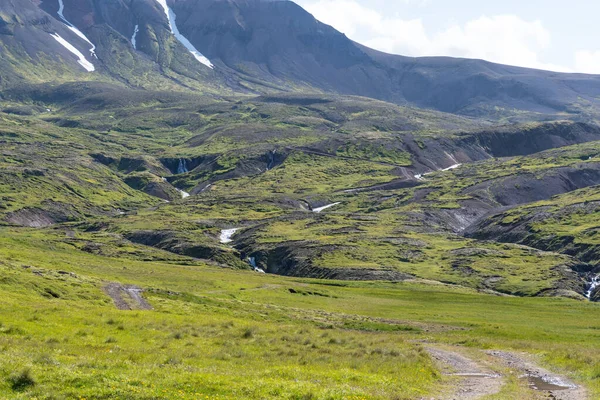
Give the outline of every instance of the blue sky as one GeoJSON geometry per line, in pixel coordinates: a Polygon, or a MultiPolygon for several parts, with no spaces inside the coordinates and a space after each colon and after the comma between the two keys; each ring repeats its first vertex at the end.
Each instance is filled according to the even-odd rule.
{"type": "Polygon", "coordinates": [[[597,21],[600,14],[600,1],[594,0],[494,0],[294,0],[322,21],[333,26],[354,40],[374,48],[391,53],[412,56],[428,56],[441,55],[484,59],[505,64],[567,72],[600,73],[600,25],[597,21]]]}

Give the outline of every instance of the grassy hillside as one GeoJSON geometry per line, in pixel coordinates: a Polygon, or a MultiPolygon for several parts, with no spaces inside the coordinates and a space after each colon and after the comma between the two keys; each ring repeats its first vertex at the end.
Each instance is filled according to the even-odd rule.
{"type": "Polygon", "coordinates": [[[112,85],[72,84],[54,87],[41,86],[6,94],[0,125],[3,143],[0,211],[6,224],[43,228],[59,224],[70,234],[57,239],[90,254],[136,256],[130,244],[145,245],[144,257],[156,249],[173,257],[191,257],[234,268],[248,269],[251,256],[264,271],[295,276],[362,280],[419,278],[469,286],[480,290],[522,295],[564,295],[576,297],[585,292],[584,267],[578,259],[534,249],[468,240],[455,235],[480,216],[504,204],[501,195],[524,203],[574,189],[550,182],[544,192],[531,184],[576,168],[588,168],[590,177],[577,183],[582,187],[600,183],[593,160],[600,134],[594,127],[566,122],[495,128],[479,121],[397,106],[362,98],[294,95],[214,100],[191,95],[177,96],[161,92],[129,92],[112,85]],[[527,146],[515,146],[515,152],[536,154],[506,159],[493,159],[494,154],[509,151],[503,144],[528,139],[527,146]],[[220,232],[227,228],[240,228],[232,247],[220,243],[220,232]],[[588,143],[535,153],[547,147],[547,140],[557,146],[580,142],[588,143]],[[311,211],[332,204],[337,204],[320,214],[311,211]],[[460,162],[469,163],[457,169],[443,170],[460,162]],[[193,194],[183,200],[179,189],[193,194]]]}
{"type": "Polygon", "coordinates": [[[250,399],[413,399],[439,397],[460,389],[462,380],[432,359],[431,345],[453,349],[498,374],[502,390],[491,399],[538,399],[516,369],[503,366],[489,350],[526,351],[540,364],[587,387],[591,398],[600,394],[595,315],[598,306],[584,298],[594,266],[578,252],[489,236],[463,237],[492,215],[501,212],[501,225],[521,221],[530,210],[543,208],[551,218],[528,229],[545,237],[544,232],[593,240],[599,170],[600,132],[595,125],[561,121],[504,126],[354,97],[296,96],[213,98],[157,92],[125,91],[114,85],[82,83],[56,86],[34,86],[3,94],[0,118],[0,295],[5,301],[0,307],[0,397],[13,399],[110,398],[143,399],[181,398],[250,399]],[[223,242],[223,230],[236,228],[231,242],[223,242]]]}

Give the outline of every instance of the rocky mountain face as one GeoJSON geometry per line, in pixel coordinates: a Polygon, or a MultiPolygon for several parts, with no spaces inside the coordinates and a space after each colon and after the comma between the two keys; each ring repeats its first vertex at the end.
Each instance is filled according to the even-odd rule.
{"type": "Polygon", "coordinates": [[[567,75],[499,65],[479,60],[468,60],[439,57],[413,58],[385,54],[368,48],[352,41],[331,27],[322,23],[291,1],[231,0],[175,0],[173,4],[175,12],[187,16],[181,22],[181,29],[209,58],[243,76],[249,75],[265,82],[275,82],[283,86],[306,85],[327,91],[371,97],[400,104],[410,104],[449,112],[476,115],[496,107],[546,113],[566,111],[575,104],[579,96],[595,104],[594,94],[600,90],[600,77],[567,75]]]}
{"type": "Polygon", "coordinates": [[[200,64],[181,42],[173,35],[167,14],[161,2],[153,0],[119,1],[55,0],[6,0],[0,7],[1,26],[0,37],[0,68],[1,72],[0,86],[4,88],[40,83],[80,81],[103,81],[135,88],[182,91],[187,90],[227,93],[226,85],[222,74],[217,77],[213,70],[200,64]]]}
{"type": "Polygon", "coordinates": [[[442,57],[412,58],[386,54],[362,46],[331,27],[320,22],[292,1],[235,0],[6,0],[0,5],[1,87],[7,87],[26,82],[38,83],[51,81],[88,80],[107,80],[138,88],[181,90],[200,90],[212,93],[268,93],[276,91],[312,91],[365,96],[404,105],[411,105],[460,114],[498,119],[506,117],[519,118],[544,118],[543,115],[565,113],[595,115],[600,91],[600,76],[562,74],[500,65],[478,60],[455,59],[442,57]]]}

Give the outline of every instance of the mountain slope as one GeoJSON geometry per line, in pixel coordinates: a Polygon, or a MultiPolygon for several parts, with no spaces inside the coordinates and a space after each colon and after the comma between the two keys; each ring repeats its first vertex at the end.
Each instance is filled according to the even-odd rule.
{"type": "Polygon", "coordinates": [[[600,129],[595,125],[567,122],[496,126],[449,114],[403,107],[362,97],[314,95],[276,95],[215,100],[200,95],[124,90],[120,87],[96,83],[79,83],[32,90],[9,90],[3,94],[7,102],[0,104],[0,138],[3,144],[0,162],[6,173],[0,178],[0,224],[42,228],[43,234],[65,228],[82,240],[64,239],[85,253],[146,259],[156,253],[206,260],[227,267],[249,269],[251,265],[273,274],[352,280],[400,280],[420,278],[519,295],[563,295],[581,298],[585,291],[589,268],[575,258],[519,247],[469,240],[456,235],[485,214],[508,205],[522,204],[600,183],[600,164],[586,161],[592,153],[576,150],[597,148],[600,129]],[[239,228],[229,245],[220,240],[224,230],[239,228]],[[582,176],[568,185],[561,181],[577,174],[582,176]],[[506,160],[495,158],[524,156],[506,160]]]}
{"type": "Polygon", "coordinates": [[[346,36],[317,20],[292,1],[232,0],[172,0],[174,10],[185,18],[180,19],[181,31],[217,65],[228,68],[242,78],[248,76],[267,82],[276,82],[284,87],[293,88],[299,85],[308,85],[327,91],[366,96],[402,104],[407,103],[449,112],[473,115],[489,114],[496,107],[511,111],[515,109],[539,113],[552,113],[578,110],[584,103],[598,107],[597,95],[600,91],[600,77],[594,76],[561,74],[500,65],[478,60],[451,59],[442,57],[412,58],[386,54],[369,49],[350,40],[346,36]]]}
{"type": "Polygon", "coordinates": [[[160,4],[153,0],[122,1],[46,0],[41,2],[30,0],[8,0],[0,5],[0,62],[0,87],[6,88],[31,83],[81,81],[103,81],[138,88],[181,91],[188,90],[224,94],[228,92],[225,76],[201,65],[171,33],[168,20],[160,4]]]}
{"type": "Polygon", "coordinates": [[[595,118],[599,112],[600,76],[555,73],[500,65],[478,60],[455,59],[442,57],[412,58],[381,53],[356,43],[331,27],[320,22],[293,2],[280,0],[109,0],[6,0],[0,7],[0,86],[5,88],[28,82],[102,80],[137,88],[184,91],[200,91],[210,94],[294,92],[331,93],[365,96],[390,102],[497,120],[520,120],[554,118],[558,115],[572,114],[579,118],[595,118]]]}

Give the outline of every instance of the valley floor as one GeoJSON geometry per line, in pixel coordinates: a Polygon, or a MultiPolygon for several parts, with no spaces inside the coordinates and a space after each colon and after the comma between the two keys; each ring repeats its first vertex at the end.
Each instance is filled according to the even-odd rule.
{"type": "Polygon", "coordinates": [[[422,281],[409,281],[402,283],[325,281],[282,277],[172,262],[146,262],[93,255],[40,235],[23,235],[13,228],[1,228],[0,233],[0,294],[3,300],[0,309],[0,397],[8,399],[269,399],[457,399],[474,398],[497,399],[547,399],[548,392],[532,390],[524,374],[558,377],[583,389],[555,392],[558,399],[591,399],[600,397],[599,304],[559,298],[521,298],[480,294],[471,289],[422,281]],[[477,374],[486,374],[485,388],[482,392],[477,374]],[[139,287],[144,300],[136,300],[139,287]],[[573,392],[575,397],[559,397],[573,392]]]}

